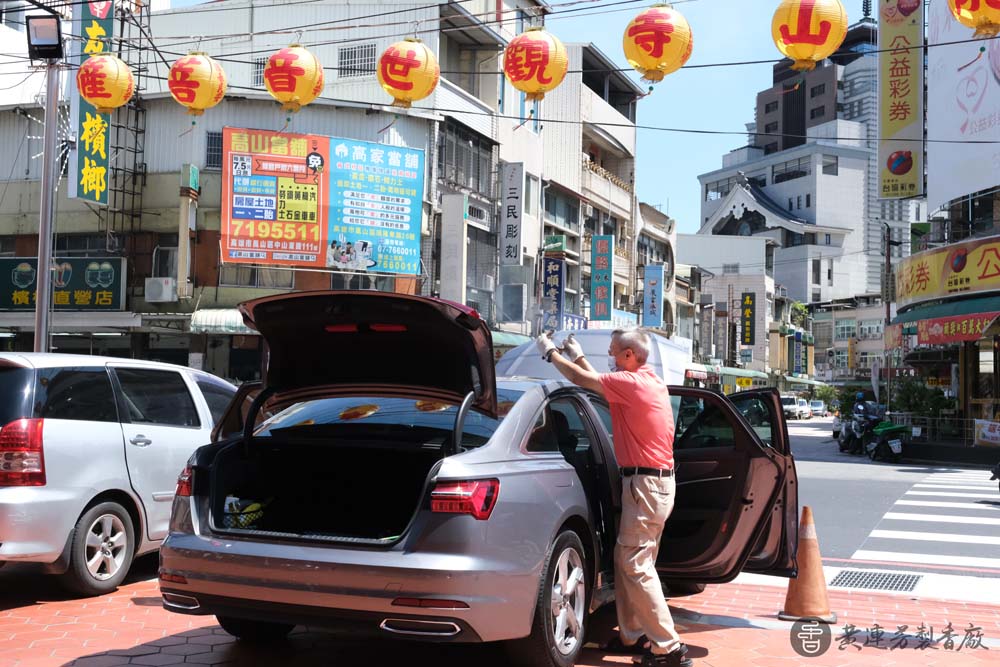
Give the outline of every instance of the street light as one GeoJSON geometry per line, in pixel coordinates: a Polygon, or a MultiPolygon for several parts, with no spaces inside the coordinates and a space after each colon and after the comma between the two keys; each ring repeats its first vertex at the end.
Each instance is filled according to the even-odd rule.
{"type": "Polygon", "coordinates": [[[51,278],[52,226],[55,192],[58,176],[55,172],[58,125],[59,71],[60,62],[63,57],[60,18],[54,10],[34,0],[26,0],[31,4],[46,11],[48,15],[33,15],[26,17],[29,56],[33,59],[45,60],[47,76],[41,190],[35,319],[34,352],[44,352],[48,350],[49,310],[51,298],[51,278]]]}

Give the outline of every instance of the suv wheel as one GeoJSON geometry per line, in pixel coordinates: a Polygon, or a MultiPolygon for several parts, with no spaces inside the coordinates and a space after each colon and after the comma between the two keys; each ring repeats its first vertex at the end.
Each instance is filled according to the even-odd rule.
{"type": "Polygon", "coordinates": [[[510,642],[509,647],[516,664],[528,667],[573,667],[584,643],[591,591],[591,584],[585,552],[577,534],[567,530],[557,537],[548,555],[540,588],[530,636],[510,642]]]}
{"type": "Polygon", "coordinates": [[[112,502],[103,502],[89,509],[78,520],[71,539],[69,568],[64,576],[64,583],[73,591],[85,596],[97,596],[116,590],[130,570],[135,550],[133,524],[128,512],[119,504],[112,502]]]}
{"type": "Polygon", "coordinates": [[[243,641],[251,643],[267,643],[281,641],[296,627],[291,624],[268,622],[217,615],[216,619],[220,626],[229,634],[243,641]]]}

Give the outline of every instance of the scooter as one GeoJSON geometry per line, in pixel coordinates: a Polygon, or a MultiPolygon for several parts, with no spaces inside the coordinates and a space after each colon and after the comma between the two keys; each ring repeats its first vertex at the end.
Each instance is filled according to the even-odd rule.
{"type": "Polygon", "coordinates": [[[902,437],[906,430],[906,426],[894,424],[890,421],[882,421],[873,427],[867,437],[865,447],[867,454],[872,461],[882,460],[894,463],[900,462],[902,448],[902,437]]]}

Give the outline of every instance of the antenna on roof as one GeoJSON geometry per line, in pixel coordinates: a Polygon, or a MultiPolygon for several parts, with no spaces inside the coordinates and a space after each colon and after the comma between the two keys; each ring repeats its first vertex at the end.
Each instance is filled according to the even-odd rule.
{"type": "Polygon", "coordinates": [[[864,0],[863,5],[863,14],[865,18],[871,18],[872,8],[872,4],[871,0],[864,0]]]}

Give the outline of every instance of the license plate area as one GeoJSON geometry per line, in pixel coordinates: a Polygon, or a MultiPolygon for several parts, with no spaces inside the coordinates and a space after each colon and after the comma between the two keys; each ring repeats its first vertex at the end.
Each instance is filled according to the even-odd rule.
{"type": "Polygon", "coordinates": [[[897,439],[898,440],[890,440],[888,443],[890,448],[893,453],[901,453],[902,445],[902,441],[897,439]]]}

